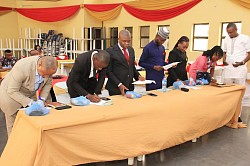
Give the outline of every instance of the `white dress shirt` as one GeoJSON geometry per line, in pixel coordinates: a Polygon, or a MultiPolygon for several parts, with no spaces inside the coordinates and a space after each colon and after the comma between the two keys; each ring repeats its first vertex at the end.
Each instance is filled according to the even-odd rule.
{"type": "Polygon", "coordinates": [[[224,77],[227,78],[245,78],[247,73],[247,68],[245,63],[245,65],[241,65],[237,67],[233,67],[233,65],[232,64],[236,62],[241,62],[246,58],[247,52],[250,52],[250,40],[249,36],[243,34],[239,34],[238,36],[234,38],[231,38],[228,36],[227,35],[224,42],[223,51],[226,52],[226,62],[230,65],[226,66],[225,65],[225,70],[224,77]]]}

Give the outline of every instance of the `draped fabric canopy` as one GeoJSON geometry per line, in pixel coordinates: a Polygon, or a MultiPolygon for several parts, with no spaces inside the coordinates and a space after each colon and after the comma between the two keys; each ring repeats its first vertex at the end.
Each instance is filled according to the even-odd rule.
{"type": "Polygon", "coordinates": [[[17,8],[16,11],[24,16],[38,21],[45,22],[54,22],[63,20],[68,18],[75,14],[80,8],[80,5],[76,5],[74,6],[57,7],[49,8],[33,8],[29,9],[25,8],[17,8]]]}
{"type": "MultiPolygon", "coordinates": [[[[70,6],[61,7],[41,8],[16,8],[16,11],[24,16],[38,21],[47,22],[54,22],[63,20],[68,18],[74,15],[80,8],[80,6],[84,6],[83,8],[87,13],[93,17],[98,20],[105,21],[115,19],[120,13],[122,6],[129,13],[133,16],[139,19],[146,21],[160,21],[169,19],[179,15],[185,12],[193,7],[197,4],[203,0],[157,0],[157,4],[154,0],[138,0],[134,1],[125,3],[103,4],[89,4],[70,6]]],[[[13,10],[10,8],[0,7],[0,12],[6,10],[13,10]]]]}
{"type": "Polygon", "coordinates": [[[145,21],[161,21],[169,19],[179,15],[185,12],[190,9],[194,6],[200,2],[202,1],[200,0],[194,0],[186,4],[172,8],[163,10],[145,10],[136,8],[123,4],[123,6],[127,12],[134,16],[135,17],[145,21]]]}
{"type": "Polygon", "coordinates": [[[191,0],[161,0],[157,0],[157,2],[156,4],[156,0],[140,0],[136,1],[133,1],[125,3],[127,5],[136,8],[147,10],[160,10],[172,8],[182,5],[183,5],[192,1],[194,0],[191,0]]]}
{"type": "Polygon", "coordinates": [[[116,3],[118,4],[86,4],[83,6],[89,10],[97,12],[102,12],[106,11],[111,10],[121,5],[121,3],[116,3]]]}
{"type": "Polygon", "coordinates": [[[97,12],[86,9],[86,12],[93,17],[98,20],[103,21],[112,20],[116,18],[120,13],[122,6],[121,4],[120,6],[118,6],[115,8],[114,9],[101,12],[97,12]]]}
{"type": "Polygon", "coordinates": [[[111,20],[116,18],[120,13],[122,6],[121,2],[116,4],[85,4],[84,6],[87,13],[96,19],[103,21],[111,20]]]}
{"type": "Polygon", "coordinates": [[[235,3],[236,3],[240,5],[249,9],[250,9],[250,0],[230,0],[233,1],[235,3]]]}
{"type": "Polygon", "coordinates": [[[0,5],[0,12],[11,11],[12,9],[13,8],[5,7],[1,7],[0,5]]]}

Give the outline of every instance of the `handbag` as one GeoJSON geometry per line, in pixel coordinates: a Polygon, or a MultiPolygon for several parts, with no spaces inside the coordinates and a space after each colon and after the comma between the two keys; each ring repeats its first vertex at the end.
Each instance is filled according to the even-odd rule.
{"type": "Polygon", "coordinates": [[[196,75],[196,80],[200,80],[204,79],[208,81],[209,84],[211,82],[211,78],[210,73],[206,72],[202,72],[198,71],[196,75]]]}

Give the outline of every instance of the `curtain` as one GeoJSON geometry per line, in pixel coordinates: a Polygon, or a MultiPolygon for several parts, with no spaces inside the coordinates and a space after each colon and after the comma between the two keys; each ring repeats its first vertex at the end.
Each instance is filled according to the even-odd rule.
{"type": "MultiPolygon", "coordinates": [[[[98,20],[105,21],[115,19],[120,13],[122,5],[126,11],[135,17],[142,20],[147,21],[161,21],[169,19],[177,16],[187,11],[193,7],[197,4],[203,0],[156,0],[158,1],[152,0],[138,0],[134,1],[125,3],[103,4],[91,4],[68,6],[63,7],[41,8],[16,8],[16,11],[24,16],[38,21],[47,22],[54,22],[63,20],[68,18],[74,15],[80,8],[80,6],[84,6],[84,10],[93,17],[98,20]]],[[[231,0],[243,5],[249,5],[250,9],[250,0],[231,0]]],[[[0,7],[0,13],[7,10],[11,11],[13,8],[4,7],[0,7]]]]}
{"type": "Polygon", "coordinates": [[[87,9],[86,10],[87,13],[96,19],[100,20],[101,21],[105,21],[115,19],[120,13],[122,6],[123,5],[119,6],[111,10],[106,11],[102,12],[97,12],[91,11],[87,9]]]}
{"type": "Polygon", "coordinates": [[[235,3],[247,8],[250,9],[250,0],[230,0],[233,1],[235,3]]]}
{"type": "Polygon", "coordinates": [[[120,13],[122,6],[121,2],[116,4],[88,4],[84,5],[86,12],[90,15],[96,19],[100,20],[101,21],[105,21],[115,19],[120,13]]]}
{"type": "Polygon", "coordinates": [[[1,7],[0,5],[0,12],[11,11],[12,9],[13,8],[5,7],[1,7]]]}
{"type": "Polygon", "coordinates": [[[83,6],[89,10],[97,12],[102,12],[111,10],[121,5],[121,3],[118,3],[114,4],[86,4],[83,6]]]}
{"type": "Polygon", "coordinates": [[[169,19],[177,16],[187,11],[203,0],[193,0],[190,2],[173,8],[160,10],[146,10],[132,7],[128,5],[124,4],[123,5],[126,11],[135,17],[142,20],[147,21],[161,21],[169,19]]]}
{"type": "Polygon", "coordinates": [[[160,10],[165,9],[172,8],[189,3],[190,2],[194,0],[191,0],[161,0],[137,0],[139,1],[135,1],[124,3],[127,5],[131,7],[147,10],[160,10]]]}
{"type": "Polygon", "coordinates": [[[54,22],[63,20],[68,18],[72,16],[80,9],[80,5],[76,5],[74,6],[57,7],[49,8],[29,8],[31,9],[25,8],[17,8],[16,11],[24,16],[38,21],[45,22],[54,22]]]}

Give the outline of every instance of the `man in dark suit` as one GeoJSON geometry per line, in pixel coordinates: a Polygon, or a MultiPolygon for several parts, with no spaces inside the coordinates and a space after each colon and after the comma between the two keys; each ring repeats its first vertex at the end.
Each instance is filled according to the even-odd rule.
{"type": "Polygon", "coordinates": [[[105,69],[108,65],[110,60],[110,56],[106,51],[100,50],[94,50],[78,55],[76,59],[67,81],[68,91],[71,98],[75,98],[80,96],[84,96],[90,100],[92,102],[100,102],[100,98],[96,95],[101,94],[102,87],[105,79],[107,69],[105,69]],[[98,78],[96,78],[96,72],[98,72],[99,73],[98,78]]]}
{"type": "Polygon", "coordinates": [[[131,41],[131,35],[129,31],[125,30],[121,30],[119,34],[119,37],[118,44],[113,47],[107,49],[107,51],[110,55],[110,61],[107,72],[108,80],[107,85],[106,83],[106,88],[109,92],[109,95],[117,95],[121,94],[123,95],[125,94],[125,90],[128,90],[133,91],[134,90],[133,79],[138,80],[144,81],[145,79],[146,78],[142,77],[136,69],[134,65],[135,57],[134,53],[134,49],[131,47],[129,45],[131,41]]]}

